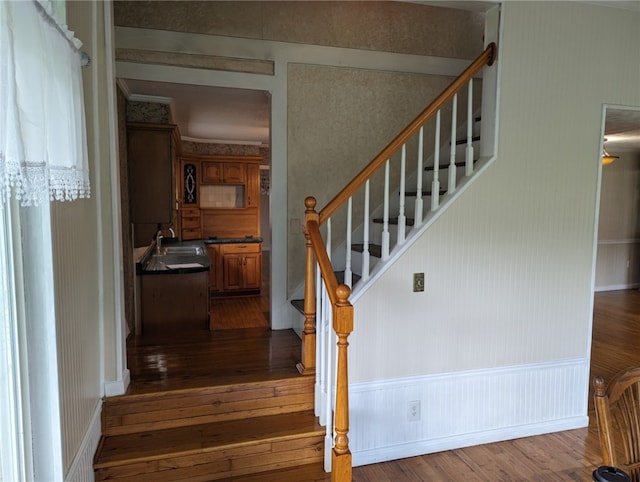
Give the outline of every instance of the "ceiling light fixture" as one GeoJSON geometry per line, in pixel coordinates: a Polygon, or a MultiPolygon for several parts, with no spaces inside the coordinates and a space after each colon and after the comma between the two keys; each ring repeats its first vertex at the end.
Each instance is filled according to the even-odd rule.
{"type": "Polygon", "coordinates": [[[619,159],[619,156],[610,155],[606,150],[605,145],[607,141],[605,137],[603,144],[602,165],[608,165],[612,163],[617,159],[619,159]]]}

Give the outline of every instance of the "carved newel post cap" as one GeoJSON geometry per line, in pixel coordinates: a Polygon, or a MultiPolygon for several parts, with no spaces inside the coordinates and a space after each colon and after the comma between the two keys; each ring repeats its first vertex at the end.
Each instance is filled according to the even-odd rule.
{"type": "Polygon", "coordinates": [[[304,202],[307,209],[308,210],[314,210],[317,202],[314,196],[309,196],[307,197],[306,197],[304,202]]]}
{"type": "Polygon", "coordinates": [[[340,284],[336,289],[336,294],[338,298],[339,302],[339,304],[345,304],[347,301],[350,295],[351,290],[350,290],[349,286],[342,284],[340,284]]]}

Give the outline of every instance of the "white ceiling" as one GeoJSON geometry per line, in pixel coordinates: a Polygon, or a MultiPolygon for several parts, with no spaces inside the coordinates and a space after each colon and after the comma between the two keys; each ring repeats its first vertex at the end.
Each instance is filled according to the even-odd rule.
{"type": "Polygon", "coordinates": [[[254,90],[214,87],[123,79],[119,79],[119,83],[130,100],[166,103],[171,104],[172,122],[178,125],[183,139],[203,142],[237,144],[269,145],[270,96],[267,92],[254,90]]]}

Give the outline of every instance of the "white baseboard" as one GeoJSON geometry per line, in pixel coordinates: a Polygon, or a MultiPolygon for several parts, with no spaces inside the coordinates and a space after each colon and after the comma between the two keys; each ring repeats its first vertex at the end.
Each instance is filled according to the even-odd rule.
{"type": "Polygon", "coordinates": [[[130,381],[130,373],[129,369],[125,369],[120,380],[110,381],[105,382],[104,385],[105,396],[108,397],[123,395],[126,391],[129,385],[130,381]]]}
{"type": "Polygon", "coordinates": [[[477,370],[356,384],[349,387],[350,419],[349,437],[354,466],[363,465],[474,445],[585,427],[588,425],[587,402],[589,367],[587,358],[557,362],[483,370],[477,370]],[[409,421],[409,403],[419,405],[417,420],[409,421]]]}
{"type": "Polygon", "coordinates": [[[543,434],[586,427],[588,423],[588,417],[584,416],[546,423],[516,427],[459,436],[454,436],[436,440],[431,440],[382,448],[378,449],[353,453],[352,458],[353,466],[360,466],[434,453],[447,450],[451,450],[483,444],[492,443],[543,434]]]}
{"type": "Polygon", "coordinates": [[[99,400],[93,414],[89,425],[81,444],[65,477],[65,482],[86,482],[94,480],[93,460],[102,434],[101,429],[101,420],[102,400],[99,400]]]}

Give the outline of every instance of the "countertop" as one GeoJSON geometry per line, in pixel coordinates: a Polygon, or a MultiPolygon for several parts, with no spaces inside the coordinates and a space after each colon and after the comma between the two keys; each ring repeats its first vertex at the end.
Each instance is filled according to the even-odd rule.
{"type": "Polygon", "coordinates": [[[250,237],[236,238],[226,238],[210,237],[203,240],[204,244],[234,244],[257,243],[262,243],[263,239],[260,237],[256,237],[248,236],[250,237]]]}

